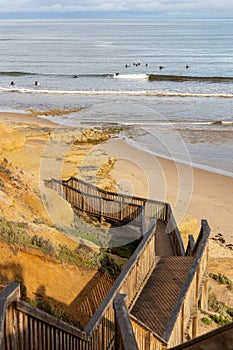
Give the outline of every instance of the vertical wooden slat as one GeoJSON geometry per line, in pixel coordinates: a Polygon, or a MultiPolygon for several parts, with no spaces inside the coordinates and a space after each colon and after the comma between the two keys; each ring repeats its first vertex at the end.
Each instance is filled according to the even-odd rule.
{"type": "MultiPolygon", "coordinates": [[[[128,294],[128,299],[127,303],[130,304],[134,299],[155,263],[154,248],[154,235],[152,235],[150,239],[146,244],[139,256],[137,262],[130,271],[119,290],[128,294]]],[[[111,303],[100,321],[100,322],[94,333],[94,337],[92,341],[93,349],[105,346],[110,348],[114,337],[114,331],[112,328],[114,324],[114,314],[111,303]]],[[[135,199],[135,203],[139,206],[135,207],[130,203],[124,207],[124,210],[121,210],[122,203],[120,201],[110,202],[103,200],[105,212],[105,214],[118,219],[124,214],[124,217],[137,220],[140,213],[140,207],[141,203],[139,199],[135,199]]],[[[46,325],[46,328],[49,329],[48,336],[47,350],[54,349],[58,349],[61,344],[61,339],[64,339],[67,345],[67,349],[72,349],[75,345],[77,343],[73,335],[67,333],[66,337],[62,337],[61,332],[58,328],[52,326],[46,325]]],[[[88,193],[94,195],[89,198],[86,194],[80,196],[84,202],[87,210],[91,211],[92,210],[97,213],[101,210],[99,198],[95,197],[97,193],[102,196],[102,192],[82,184],[82,188],[88,193]]],[[[41,326],[40,321],[36,321],[31,317],[29,317],[29,336],[30,346],[34,346],[33,350],[38,348],[37,347],[38,342],[40,342],[41,326]]],[[[154,215],[161,215],[161,206],[157,205],[150,205],[149,208],[154,215]]],[[[77,192],[66,188],[70,201],[77,201],[77,192]]],[[[62,186],[57,183],[56,185],[59,191],[61,191],[62,186]]],[[[196,295],[196,291],[191,288],[192,296],[196,295]]],[[[194,301],[190,296],[190,307],[194,301]]],[[[8,325],[11,323],[11,317],[9,314],[8,325]]],[[[98,293],[95,296],[98,302],[99,297],[98,293]]],[[[84,344],[86,343],[80,339],[80,344],[84,344]]],[[[199,288],[199,282],[195,285],[199,288]]],[[[176,333],[180,329],[177,326],[176,333]]],[[[98,285],[97,285],[96,294],[98,291],[98,285]]],[[[107,196],[111,198],[112,194],[107,196]]],[[[202,270],[199,272],[202,274],[202,270]]]]}
{"type": "MultiPolygon", "coordinates": [[[[7,350],[7,347],[5,341],[6,339],[4,335],[2,338],[1,346],[1,350],[7,350]]],[[[5,326],[3,332],[4,330],[4,334],[6,334],[5,331],[5,326]]]]}
{"type": "Polygon", "coordinates": [[[23,316],[24,322],[24,336],[25,350],[29,349],[29,327],[28,316],[24,314],[24,318],[23,316]]]}
{"type": "Polygon", "coordinates": [[[38,321],[38,350],[43,350],[42,345],[42,341],[43,343],[42,338],[42,325],[41,321],[38,321]]]}
{"type": "Polygon", "coordinates": [[[47,325],[47,330],[46,331],[47,335],[46,333],[47,340],[47,344],[45,345],[47,345],[47,349],[50,350],[51,350],[50,341],[51,343],[51,332],[50,334],[51,330],[49,329],[51,329],[50,325],[47,325]]]}
{"type": "Polygon", "coordinates": [[[57,329],[55,329],[55,349],[58,350],[60,349],[59,338],[59,330],[57,329]]]}
{"type": "Polygon", "coordinates": [[[50,342],[50,346],[51,350],[55,350],[55,345],[54,341],[55,341],[54,327],[52,326],[50,329],[50,335],[51,337],[50,342]]]}
{"type": "Polygon", "coordinates": [[[42,324],[42,340],[41,338],[42,348],[43,350],[47,349],[47,338],[46,325],[43,321],[42,324]]]}
{"type": "Polygon", "coordinates": [[[34,349],[33,338],[34,338],[33,335],[33,321],[32,317],[29,317],[29,341],[30,349],[34,349]]]}
{"type": "Polygon", "coordinates": [[[8,310],[7,311],[5,317],[5,325],[4,329],[5,327],[6,341],[6,348],[9,349],[11,348],[10,334],[9,336],[11,323],[10,316],[8,310]]]}
{"type": "Polygon", "coordinates": [[[12,349],[16,349],[17,344],[16,339],[16,332],[15,325],[16,327],[15,321],[15,317],[14,317],[15,315],[13,305],[11,304],[9,308],[8,309],[8,310],[10,314],[11,321],[11,325],[9,330],[11,341],[11,343],[12,349]]]}
{"type": "Polygon", "coordinates": [[[24,332],[25,334],[24,325],[24,317],[22,313],[20,311],[18,314],[18,330],[19,344],[19,348],[23,350],[25,349],[24,344],[24,332]]]}
{"type": "Polygon", "coordinates": [[[11,306],[13,306],[12,309],[14,324],[14,328],[13,332],[14,342],[15,344],[14,345],[15,349],[19,349],[20,348],[19,345],[20,345],[19,332],[17,312],[15,309],[14,305],[11,306]]]}
{"type": "Polygon", "coordinates": [[[32,319],[32,327],[33,331],[32,335],[33,339],[33,345],[35,350],[38,350],[38,323],[40,322],[35,319],[32,319]]]}
{"type": "Polygon", "coordinates": [[[63,349],[64,349],[63,340],[63,331],[59,330],[59,340],[60,348],[63,349]]]}

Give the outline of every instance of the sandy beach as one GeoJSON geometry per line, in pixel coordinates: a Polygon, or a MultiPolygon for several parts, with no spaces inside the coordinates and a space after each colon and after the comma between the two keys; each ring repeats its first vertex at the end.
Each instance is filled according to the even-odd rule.
{"type": "MultiPolygon", "coordinates": [[[[10,113],[0,113],[0,216],[11,223],[23,223],[29,235],[40,237],[48,241],[58,250],[62,247],[67,247],[72,250],[80,249],[84,246],[93,253],[99,252],[99,247],[88,240],[70,235],[68,231],[61,228],[73,227],[74,213],[70,205],[52,190],[46,189],[46,201],[43,200],[44,194],[41,184],[43,178],[78,176],[101,187],[137,196],[170,202],[185,245],[189,234],[198,235],[202,218],[207,219],[212,231],[209,243],[210,250],[209,272],[221,273],[233,280],[233,242],[232,221],[233,199],[232,193],[233,179],[161,158],[133,147],[115,135],[113,139],[105,132],[67,128],[62,128],[58,125],[47,120],[29,115],[10,113]]],[[[62,307],[67,316],[79,319],[73,306],[78,296],[87,297],[100,279],[96,270],[73,266],[68,263],[60,262],[33,247],[12,248],[8,243],[0,242],[0,258],[1,264],[0,287],[2,288],[12,280],[20,281],[27,286],[27,296],[36,301],[39,291],[44,300],[58,307],[62,307]],[[60,287],[54,290],[53,285],[60,287]]],[[[228,305],[232,305],[232,293],[226,289],[218,291],[218,286],[211,283],[211,287],[222,301],[228,305]]],[[[208,326],[203,330],[202,322],[200,333],[209,331],[208,326]]],[[[85,322],[81,316],[80,322],[85,322]]]]}
{"type": "MultiPolygon", "coordinates": [[[[150,198],[167,202],[171,204],[180,230],[184,234],[184,238],[189,234],[197,235],[200,228],[201,219],[207,219],[208,223],[211,228],[211,237],[214,238],[218,233],[222,234],[225,241],[224,246],[233,244],[233,225],[232,221],[233,207],[233,178],[228,177],[189,166],[159,157],[156,157],[151,154],[135,148],[123,140],[119,139],[115,139],[107,142],[102,147],[117,158],[114,168],[111,172],[112,177],[116,180],[118,191],[122,191],[132,195],[150,198]]],[[[229,255],[233,255],[233,251],[229,247],[229,255]]]]}
{"type": "Polygon", "coordinates": [[[58,127],[58,125],[47,119],[36,117],[38,116],[32,116],[29,114],[25,114],[10,112],[0,112],[0,121],[6,124],[22,124],[26,125],[28,124],[37,126],[42,127],[47,127],[54,128],[58,127]]]}
{"type": "MultiPolygon", "coordinates": [[[[221,256],[232,256],[233,233],[232,224],[233,200],[233,178],[228,177],[196,168],[159,157],[133,147],[125,141],[116,137],[109,140],[96,135],[97,139],[95,144],[77,146],[74,150],[69,151],[63,168],[64,176],[68,177],[74,174],[78,165],[80,174],[90,175],[90,168],[94,168],[94,172],[98,171],[102,179],[101,186],[107,185],[106,178],[111,179],[116,183],[116,190],[132,195],[169,202],[172,206],[177,223],[185,241],[190,233],[196,237],[200,229],[201,219],[207,219],[211,229],[211,238],[218,238],[211,240],[212,251],[211,255],[217,254],[221,256]],[[105,162],[105,171],[101,173],[100,168],[105,162]],[[110,159],[116,159],[115,163],[110,159]],[[221,242],[217,239],[221,236],[221,242]]],[[[6,157],[11,163],[33,175],[32,181],[39,182],[41,160],[42,154],[52,130],[57,132],[58,141],[61,134],[56,131],[60,126],[45,119],[29,115],[0,112],[0,122],[12,128],[11,132],[1,129],[7,139],[11,139],[12,148],[2,142],[2,147],[6,149],[1,153],[2,159],[6,157]]],[[[1,143],[4,139],[2,133],[1,143]]]]}

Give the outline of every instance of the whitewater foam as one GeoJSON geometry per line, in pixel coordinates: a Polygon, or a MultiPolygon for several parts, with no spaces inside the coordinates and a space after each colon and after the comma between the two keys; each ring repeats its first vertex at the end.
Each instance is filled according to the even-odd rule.
{"type": "Polygon", "coordinates": [[[38,89],[16,88],[17,87],[12,88],[8,88],[0,87],[0,92],[16,92],[20,93],[43,94],[62,94],[85,95],[117,95],[140,96],[175,97],[206,97],[213,98],[211,97],[218,98],[233,98],[233,94],[229,93],[207,93],[183,92],[161,91],[145,91],[139,90],[141,91],[121,90],[62,90],[38,89]]]}

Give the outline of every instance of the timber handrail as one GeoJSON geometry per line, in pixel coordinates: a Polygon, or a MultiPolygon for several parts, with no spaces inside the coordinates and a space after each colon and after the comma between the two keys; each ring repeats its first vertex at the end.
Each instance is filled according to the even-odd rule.
{"type": "MultiPolygon", "coordinates": [[[[64,198],[69,201],[67,190],[73,191],[80,194],[84,197],[94,198],[96,199],[101,198],[105,201],[114,202],[124,207],[130,206],[131,208],[135,208],[135,213],[130,213],[132,214],[128,217],[130,222],[133,219],[140,222],[142,233],[146,232],[146,219],[155,218],[167,223],[166,233],[170,235],[171,240],[174,252],[180,256],[184,256],[185,254],[184,246],[177,226],[174,218],[170,204],[163,202],[145,198],[127,195],[101,189],[75,177],[72,177],[67,180],[58,180],[53,178],[45,181],[46,186],[58,190],[55,188],[57,184],[66,189],[63,194],[64,198]],[[141,213],[137,212],[138,209],[141,213]]],[[[85,208],[85,200],[82,200],[79,206],[80,209],[87,212],[96,214],[111,219],[122,220],[122,211],[120,206],[119,215],[111,215],[104,212],[101,212],[97,209],[87,205],[88,208],[85,208]]],[[[72,202],[73,206],[78,205],[72,202]]],[[[103,206],[100,203],[100,210],[103,206]]]]}
{"type": "Polygon", "coordinates": [[[213,350],[217,350],[221,349],[228,350],[232,350],[233,338],[233,322],[228,324],[227,324],[202,335],[184,343],[172,348],[171,350],[191,350],[206,349],[210,348],[213,350]]]}
{"type": "Polygon", "coordinates": [[[5,317],[6,311],[9,305],[20,298],[20,286],[19,284],[15,282],[12,282],[4,288],[0,293],[0,347],[2,343],[3,332],[5,319],[5,317]]]}
{"type": "Polygon", "coordinates": [[[164,345],[162,346],[167,346],[167,342],[165,340],[152,330],[140,320],[138,319],[133,315],[129,313],[130,314],[130,318],[134,328],[137,328],[134,325],[138,325],[139,326],[146,331],[149,332],[158,343],[164,345]]]}
{"type": "Polygon", "coordinates": [[[192,234],[190,234],[188,238],[188,242],[187,247],[185,252],[185,256],[193,256],[193,252],[195,244],[195,242],[194,238],[192,234]]]}
{"type": "Polygon", "coordinates": [[[170,204],[166,204],[167,206],[167,226],[166,230],[171,236],[171,241],[173,245],[173,249],[177,256],[183,256],[185,255],[185,251],[182,239],[181,240],[181,236],[177,226],[175,220],[170,204]]]}
{"type": "Polygon", "coordinates": [[[49,180],[44,180],[45,185],[49,187],[52,182],[55,182],[66,187],[70,189],[76,189],[81,194],[85,196],[89,195],[93,197],[101,197],[107,200],[108,199],[114,201],[122,202],[124,204],[128,204],[143,205],[145,208],[145,217],[154,217],[153,210],[154,212],[154,206],[158,206],[161,208],[156,211],[159,211],[160,217],[155,217],[167,222],[167,203],[160,201],[145,198],[141,197],[133,196],[128,195],[105,190],[88,183],[75,177],[71,177],[70,179],[66,180],[59,180],[53,178],[49,180]],[[86,187],[84,189],[80,188],[79,183],[86,187]],[[95,193],[90,193],[90,188],[93,192],[95,193]],[[76,185],[73,184],[78,184],[76,185]]]}
{"type": "Polygon", "coordinates": [[[60,188],[59,193],[60,194],[75,207],[85,212],[112,220],[124,221],[129,222],[133,221],[140,224],[142,233],[144,233],[146,229],[145,226],[145,221],[144,208],[141,204],[131,203],[125,202],[120,200],[103,197],[95,194],[85,193],[78,189],[69,185],[65,182],[55,179],[51,179],[51,188],[58,190],[56,187],[56,184],[60,185],[63,190],[63,194],[60,188]],[[75,202],[71,195],[70,197],[67,189],[73,191],[77,194],[82,196],[82,201],[77,198],[75,202]],[[113,209],[108,203],[112,203],[116,206],[113,209]],[[95,202],[91,202],[92,199],[95,202]]]}
{"type": "MultiPolygon", "coordinates": [[[[200,233],[199,235],[200,239],[197,239],[194,250],[196,246],[196,253],[194,261],[189,271],[186,281],[183,286],[172,313],[170,317],[167,325],[163,334],[163,339],[168,342],[171,338],[171,334],[174,329],[177,320],[185,301],[186,295],[190,288],[191,283],[192,283],[197,272],[200,267],[201,261],[203,255],[206,250],[206,246],[208,238],[210,233],[210,229],[208,224],[206,220],[202,220],[200,233]]],[[[205,278],[206,269],[203,270],[203,276],[199,276],[198,281],[196,288],[199,288],[201,284],[202,278],[205,278]]],[[[205,265],[206,261],[204,264],[205,265]]]]}
{"type": "Polygon", "coordinates": [[[17,300],[19,301],[16,301],[16,310],[21,312],[27,315],[32,318],[36,319],[40,321],[48,323],[51,327],[53,327],[78,338],[84,340],[89,341],[89,338],[87,334],[78,328],[70,324],[59,319],[52,315],[48,314],[48,313],[21,300],[17,300]]]}
{"type": "Polygon", "coordinates": [[[108,197],[113,200],[120,200],[127,203],[132,203],[142,205],[145,207],[145,216],[148,217],[154,217],[155,212],[154,214],[153,212],[155,208],[153,207],[157,206],[161,207],[159,210],[160,218],[159,216],[155,217],[158,219],[159,218],[163,220],[163,221],[167,221],[167,213],[166,209],[167,209],[166,205],[167,203],[161,201],[155,200],[150,199],[137,196],[133,196],[129,195],[106,190],[100,188],[94,185],[88,183],[83,180],[80,179],[73,176],[71,178],[67,180],[63,180],[64,183],[72,183],[72,187],[78,186],[82,193],[87,193],[91,190],[97,193],[98,193],[99,196],[108,197]],[[83,188],[80,187],[80,184],[85,187],[83,188]]]}
{"type": "MultiPolygon", "coordinates": [[[[179,330],[180,324],[176,324],[179,316],[188,312],[189,304],[185,304],[188,297],[194,292],[194,298],[198,297],[197,292],[200,288],[202,281],[206,273],[206,260],[208,256],[207,242],[210,230],[206,220],[202,220],[201,231],[193,250],[195,252],[194,261],[183,286],[164,333],[161,338],[130,315],[130,311],[135,300],[140,293],[156,264],[155,248],[156,220],[152,218],[150,227],[143,237],[137,248],[122,271],[99,308],[93,316],[83,331],[64,322],[20,300],[20,288],[18,283],[11,283],[4,290],[0,292],[0,342],[4,341],[4,336],[6,340],[5,344],[3,344],[2,349],[9,350],[8,343],[11,342],[15,344],[13,348],[18,350],[22,348],[23,342],[30,341],[29,348],[33,348],[35,341],[37,345],[36,349],[50,350],[56,348],[71,350],[75,348],[84,350],[91,349],[113,349],[116,339],[115,329],[117,320],[114,311],[114,299],[120,294],[127,294],[127,299],[125,302],[125,306],[128,310],[131,322],[136,322],[138,325],[131,325],[136,327],[139,333],[136,339],[146,332],[151,337],[151,341],[156,345],[156,349],[164,349],[167,345],[169,348],[176,345],[180,342],[176,337],[176,330],[179,330]],[[9,316],[9,322],[5,321],[9,316]]],[[[190,316],[196,310],[191,301],[191,305],[190,316]]],[[[185,321],[183,320],[182,328],[185,328],[185,321]]],[[[179,333],[184,333],[181,329],[179,333]]]]}
{"type": "Polygon", "coordinates": [[[0,315],[1,337],[4,343],[2,349],[9,350],[8,344],[18,344],[12,348],[20,350],[27,343],[32,349],[36,341],[35,349],[39,349],[48,350],[57,348],[62,344],[62,349],[72,350],[74,345],[79,349],[100,349],[95,347],[98,338],[102,338],[105,345],[103,349],[113,347],[115,336],[114,330],[115,320],[115,315],[113,305],[114,298],[119,294],[127,294],[126,306],[128,309],[145,284],[147,279],[154,267],[156,262],[155,255],[155,229],[156,221],[152,219],[150,227],[143,237],[137,248],[124,268],[106,297],[83,331],[64,322],[51,315],[28,304],[20,299],[20,288],[18,283],[10,283],[0,294],[0,315]],[[63,345],[69,341],[69,346],[63,345]],[[6,327],[3,326],[6,319],[6,327]]]}
{"type": "Polygon", "coordinates": [[[96,186],[73,176],[71,178],[67,180],[64,180],[62,181],[67,183],[71,180],[76,181],[74,182],[80,183],[95,190],[96,190],[101,193],[107,195],[113,195],[120,198],[127,199],[130,201],[133,199],[141,201],[146,201],[155,203],[159,204],[164,205],[164,202],[150,199],[145,198],[137,196],[133,196],[125,194],[118,193],[111,191],[102,189],[96,186]]]}
{"type": "MultiPolygon", "coordinates": [[[[155,234],[155,227],[156,223],[155,220],[152,220],[150,228],[143,237],[143,238],[118,277],[102,303],[101,306],[95,313],[85,328],[85,332],[89,334],[93,332],[100,322],[104,315],[106,311],[112,303],[117,294],[121,294],[122,292],[121,290],[127,278],[133,270],[138,263],[140,257],[148,246],[155,234]]],[[[155,254],[154,256],[150,256],[151,260],[149,268],[145,277],[144,275],[141,282],[140,280],[140,285],[135,285],[136,281],[134,281],[134,286],[136,289],[133,294],[129,289],[127,293],[124,290],[123,294],[127,294],[127,306],[130,307],[136,297],[141,290],[143,285],[145,282],[148,275],[155,265],[155,254]]],[[[154,243],[152,248],[154,249],[154,243]]]]}
{"type": "Polygon", "coordinates": [[[20,283],[11,282],[8,286],[3,289],[0,294],[0,317],[1,321],[0,328],[0,348],[3,350],[19,350],[23,349],[27,350],[31,349],[40,350],[44,350],[61,349],[72,350],[75,348],[84,350],[87,349],[90,342],[90,337],[86,333],[75,327],[29,304],[19,299],[20,297],[20,283]]]}
{"type": "Polygon", "coordinates": [[[115,297],[113,304],[114,309],[115,313],[116,327],[116,338],[115,347],[116,349],[129,350],[139,350],[138,346],[130,319],[127,306],[126,307],[125,298],[128,296],[124,294],[120,294],[115,297]]]}

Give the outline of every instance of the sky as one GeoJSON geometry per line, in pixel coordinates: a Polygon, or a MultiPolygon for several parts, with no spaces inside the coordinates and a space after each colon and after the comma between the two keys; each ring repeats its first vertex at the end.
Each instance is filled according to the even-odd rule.
{"type": "Polygon", "coordinates": [[[60,17],[85,18],[106,18],[143,17],[174,17],[181,18],[226,17],[233,17],[233,0],[132,0],[46,0],[0,0],[0,18],[27,18],[25,17],[34,18],[60,17]]]}

